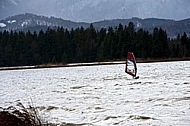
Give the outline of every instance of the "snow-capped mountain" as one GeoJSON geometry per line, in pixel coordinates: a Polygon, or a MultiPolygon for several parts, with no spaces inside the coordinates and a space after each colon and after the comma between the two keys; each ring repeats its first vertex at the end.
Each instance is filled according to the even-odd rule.
{"type": "Polygon", "coordinates": [[[102,20],[113,19],[126,19],[134,17],[145,18],[155,18],[176,19],[174,20],[189,18],[190,8],[190,0],[47,0],[1,0],[0,5],[0,19],[3,19],[9,16],[22,13],[32,13],[40,15],[57,17],[68,20],[84,22],[93,22],[102,20]]]}
{"type": "Polygon", "coordinates": [[[81,23],[73,22],[68,20],[64,20],[59,18],[50,17],[40,16],[34,14],[28,13],[24,14],[21,14],[9,17],[3,20],[0,20],[0,31],[6,30],[8,31],[13,30],[29,30],[38,31],[42,29],[42,30],[46,30],[49,27],[53,28],[54,27],[63,27],[68,29],[75,28],[82,26],[87,27],[87,23],[81,23]]]}
{"type": "MultiPolygon", "coordinates": [[[[75,22],[59,18],[51,17],[39,16],[34,14],[28,13],[24,14],[21,14],[9,17],[3,20],[0,20],[0,31],[9,30],[18,31],[22,30],[23,31],[29,31],[27,30],[39,32],[41,30],[47,30],[48,27],[54,28],[61,27],[66,28],[69,30],[73,28],[74,29],[80,27],[86,28],[90,26],[90,23],[79,22],[75,22]]],[[[97,29],[112,27],[114,28],[118,26],[120,24],[128,26],[129,22],[133,22],[134,25],[136,30],[142,28],[151,32],[152,32],[155,27],[159,27],[163,28],[167,32],[170,37],[174,37],[178,34],[183,34],[185,31],[189,36],[190,34],[190,18],[183,20],[179,20],[179,21],[163,19],[149,18],[145,19],[137,18],[133,18],[129,19],[121,19],[105,20],[97,22],[92,22],[93,26],[97,29]]]]}
{"type": "Polygon", "coordinates": [[[13,5],[18,6],[19,4],[22,0],[1,0],[0,4],[3,9],[4,7],[4,9],[8,7],[10,6],[8,5],[12,6],[13,5]]]}

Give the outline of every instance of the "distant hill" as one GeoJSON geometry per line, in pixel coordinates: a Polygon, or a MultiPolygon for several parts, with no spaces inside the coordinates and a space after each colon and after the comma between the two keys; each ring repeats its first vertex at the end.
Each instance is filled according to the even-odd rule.
{"type": "MultiPolygon", "coordinates": [[[[3,20],[0,20],[0,31],[6,30],[10,31],[11,30],[16,31],[20,31],[20,30],[24,31],[28,31],[29,30],[33,32],[34,31],[45,30],[49,27],[54,28],[59,27],[63,27],[68,29],[69,30],[74,29],[80,27],[82,27],[86,28],[90,26],[90,23],[80,22],[75,22],[67,20],[64,20],[60,18],[40,16],[28,13],[24,14],[21,14],[9,17],[3,20]]],[[[176,37],[178,33],[179,34],[183,34],[183,32],[186,32],[189,36],[190,32],[190,18],[178,21],[172,20],[163,19],[151,18],[144,19],[136,18],[133,18],[129,19],[123,19],[105,20],[97,22],[92,22],[93,26],[97,29],[104,28],[113,27],[113,28],[117,26],[121,23],[124,27],[125,24],[127,26],[129,22],[133,22],[135,26],[135,29],[139,29],[142,28],[151,32],[152,32],[155,27],[160,27],[164,29],[170,37],[176,37]]]]}
{"type": "Polygon", "coordinates": [[[73,22],[68,20],[64,20],[59,18],[50,17],[50,18],[43,16],[38,16],[33,14],[27,13],[25,14],[21,14],[9,17],[4,20],[1,20],[0,23],[0,30],[21,30],[25,31],[30,30],[34,31],[37,30],[37,31],[41,29],[44,30],[45,30],[49,27],[53,28],[54,27],[62,27],[70,29],[72,28],[76,28],[82,26],[86,27],[89,25],[86,23],[81,23],[73,22]]]}
{"type": "Polygon", "coordinates": [[[190,0],[47,0],[0,0],[0,20],[4,19],[9,16],[24,13],[32,13],[40,15],[48,16],[48,17],[52,16],[57,17],[64,19],[80,22],[86,22],[91,23],[96,21],[116,19],[128,19],[133,17],[146,18],[155,17],[153,18],[172,19],[177,20],[182,19],[189,18],[190,8],[190,0]]]}

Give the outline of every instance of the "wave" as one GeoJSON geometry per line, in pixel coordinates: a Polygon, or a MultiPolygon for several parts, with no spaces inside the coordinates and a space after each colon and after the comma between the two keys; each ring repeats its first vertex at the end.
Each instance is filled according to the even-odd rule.
{"type": "Polygon", "coordinates": [[[146,116],[132,115],[130,115],[128,119],[137,120],[147,120],[152,119],[153,120],[157,120],[157,119],[152,117],[146,116]]]}
{"type": "Polygon", "coordinates": [[[93,124],[87,123],[82,123],[80,124],[72,123],[63,122],[59,125],[64,126],[95,126],[93,124]]]}

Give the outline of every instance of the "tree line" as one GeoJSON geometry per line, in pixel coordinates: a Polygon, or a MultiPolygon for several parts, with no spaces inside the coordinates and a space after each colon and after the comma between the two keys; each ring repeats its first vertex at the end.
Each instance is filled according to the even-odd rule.
{"type": "Polygon", "coordinates": [[[30,31],[26,32],[20,31],[19,32],[13,31],[0,31],[0,67],[18,66],[27,65],[33,65],[53,63],[69,63],[84,62],[105,61],[116,60],[125,58],[126,51],[130,51],[134,53],[137,58],[160,58],[183,57],[190,57],[190,39],[184,31],[184,35],[179,35],[175,38],[172,39],[168,37],[167,33],[161,28],[154,28],[153,32],[151,33],[143,29],[135,30],[135,25],[131,22],[127,25],[123,26],[120,24],[116,27],[102,28],[99,30],[95,29],[92,24],[87,28],[85,29],[82,27],[75,29],[68,30],[67,28],[59,27],[57,29],[53,29],[49,28],[45,31],[41,30],[39,33],[35,32],[31,33],[30,31]]]}

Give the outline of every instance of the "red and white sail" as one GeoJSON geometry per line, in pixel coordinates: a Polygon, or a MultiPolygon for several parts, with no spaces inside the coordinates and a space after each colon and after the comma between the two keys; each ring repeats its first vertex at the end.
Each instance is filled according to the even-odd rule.
{"type": "Polygon", "coordinates": [[[127,52],[126,62],[126,66],[125,71],[126,73],[134,77],[136,77],[137,71],[136,61],[133,53],[131,52],[127,52]]]}

